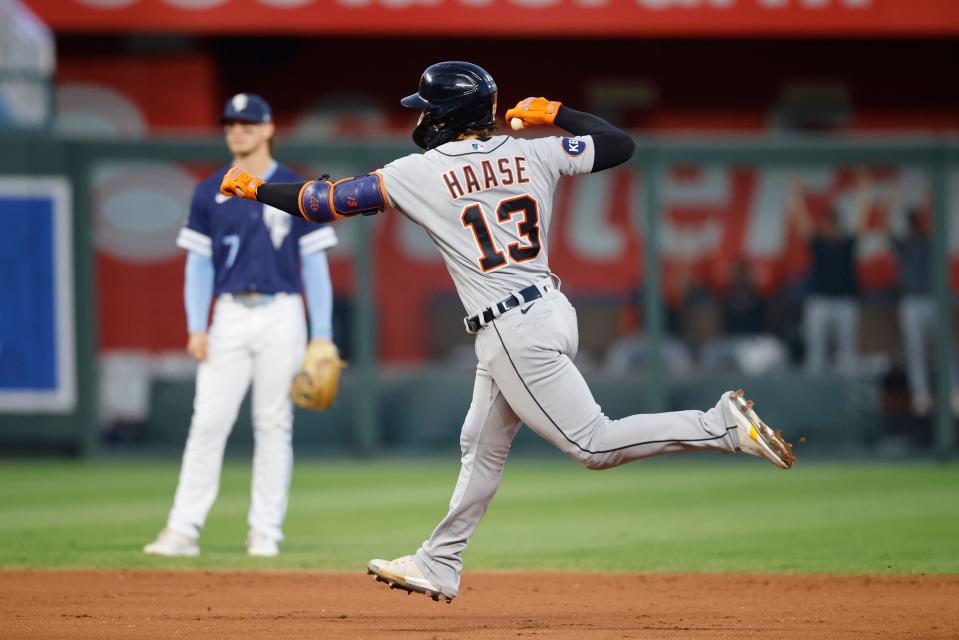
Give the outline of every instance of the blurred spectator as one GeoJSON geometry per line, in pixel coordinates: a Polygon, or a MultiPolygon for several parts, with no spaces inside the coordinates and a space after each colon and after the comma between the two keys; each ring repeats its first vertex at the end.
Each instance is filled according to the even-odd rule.
{"type": "Polygon", "coordinates": [[[673,271],[673,290],[677,292],[678,306],[669,313],[669,330],[685,343],[694,356],[700,356],[702,348],[710,342],[720,337],[722,333],[722,311],[718,298],[706,284],[702,275],[690,262],[678,262],[673,271]]]}
{"type": "Polygon", "coordinates": [[[858,337],[858,303],[859,289],[855,262],[858,237],[863,231],[870,204],[872,187],[869,177],[864,173],[860,176],[858,191],[853,208],[854,233],[844,231],[839,211],[831,207],[816,225],[807,207],[801,186],[794,182],[791,187],[787,203],[787,213],[808,244],[812,262],[809,294],[805,304],[803,322],[806,341],[806,364],[808,372],[815,374],[824,371],[831,337],[835,336],[837,356],[836,368],[843,373],[852,373],[856,370],[858,337]]]}
{"type": "Polygon", "coordinates": [[[736,371],[750,375],[757,375],[775,369],[785,368],[788,363],[788,353],[782,341],[769,333],[767,326],[767,303],[759,290],[754,271],[748,262],[741,260],[734,266],[726,294],[722,301],[723,337],[708,343],[702,349],[702,367],[706,370],[736,371]]]}
{"type": "MultiPolygon", "coordinates": [[[[652,347],[642,332],[618,337],[609,347],[603,365],[604,370],[610,373],[620,375],[632,372],[643,372],[652,354],[652,347]]],[[[681,341],[670,335],[663,335],[660,356],[664,373],[672,377],[682,377],[690,375],[695,367],[688,349],[681,341]]]]}
{"type": "MultiPolygon", "coordinates": [[[[933,407],[933,398],[930,390],[926,352],[926,342],[935,329],[935,301],[932,294],[932,245],[927,217],[917,208],[908,208],[904,233],[898,237],[892,236],[892,229],[897,223],[896,216],[902,215],[901,194],[898,190],[893,193],[891,201],[887,204],[884,229],[894,250],[898,263],[901,296],[898,307],[898,313],[905,355],[906,372],[911,394],[912,411],[919,416],[929,415],[933,407]]],[[[959,414],[959,379],[954,360],[952,376],[953,384],[952,404],[955,411],[959,414]]]]}
{"type": "Polygon", "coordinates": [[[740,260],[733,267],[728,288],[722,303],[723,327],[726,335],[741,335],[760,334],[766,332],[766,303],[759,290],[754,271],[748,262],[740,260]]]}
{"type": "MultiPolygon", "coordinates": [[[[644,370],[651,356],[651,346],[644,333],[642,326],[642,312],[643,291],[638,289],[623,308],[619,321],[619,335],[610,345],[602,366],[607,372],[620,375],[632,372],[640,372],[644,370]]],[[[692,356],[684,343],[673,336],[665,334],[661,344],[661,363],[665,373],[673,377],[683,377],[691,374],[694,368],[692,356]]]]}

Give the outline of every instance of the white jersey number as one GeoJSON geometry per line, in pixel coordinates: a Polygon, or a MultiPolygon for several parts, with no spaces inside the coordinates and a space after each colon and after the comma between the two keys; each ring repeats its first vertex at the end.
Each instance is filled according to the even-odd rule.
{"type": "Polygon", "coordinates": [[[224,266],[226,269],[230,269],[234,265],[238,252],[240,241],[239,235],[235,234],[230,234],[222,238],[222,243],[230,249],[224,266]]]}
{"type": "MultiPolygon", "coordinates": [[[[498,224],[504,224],[510,222],[516,214],[522,213],[522,217],[517,223],[518,235],[524,237],[526,242],[510,242],[506,247],[510,257],[515,262],[522,262],[534,259],[540,254],[540,236],[538,202],[527,194],[502,200],[497,206],[496,213],[498,224]]],[[[488,225],[480,204],[473,204],[464,209],[461,215],[462,225],[471,230],[481,254],[478,258],[478,262],[483,272],[488,272],[499,268],[507,264],[506,254],[498,248],[488,225]]]]}

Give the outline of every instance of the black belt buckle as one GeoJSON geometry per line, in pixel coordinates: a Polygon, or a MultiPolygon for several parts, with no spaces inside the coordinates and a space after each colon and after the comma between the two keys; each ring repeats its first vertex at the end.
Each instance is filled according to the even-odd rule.
{"type": "MultiPolygon", "coordinates": [[[[534,284],[523,289],[518,292],[520,297],[515,295],[511,295],[502,301],[496,303],[496,310],[501,315],[505,312],[529,302],[541,298],[543,294],[538,286],[534,284]]],[[[468,331],[475,334],[484,326],[492,322],[496,317],[493,307],[488,307],[476,315],[464,318],[464,322],[468,331]]],[[[548,285],[544,288],[549,289],[548,285]]]]}

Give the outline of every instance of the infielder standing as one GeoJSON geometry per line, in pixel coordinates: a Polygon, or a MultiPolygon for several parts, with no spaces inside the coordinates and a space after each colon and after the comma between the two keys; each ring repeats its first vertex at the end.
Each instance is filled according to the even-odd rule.
{"type": "MultiPolygon", "coordinates": [[[[157,539],[143,548],[147,554],[169,556],[198,556],[198,538],[218,491],[224,448],[242,400],[252,382],[252,412],[255,444],[247,552],[253,556],[275,556],[283,536],[281,528],[286,512],[293,457],[290,385],[303,357],[307,336],[301,293],[306,292],[312,341],[331,341],[332,289],[324,250],[338,243],[331,227],[311,225],[266,205],[220,194],[219,186],[227,167],[196,186],[186,226],[181,230],[176,244],[188,251],[184,286],[189,336],[187,351],[199,362],[194,409],[175,498],[166,526],[157,539]],[[215,295],[216,301],[211,328],[207,328],[209,305],[215,295]]],[[[256,94],[238,94],[227,102],[221,121],[234,164],[253,176],[287,182],[302,179],[271,157],[273,127],[270,106],[256,94]]]]}
{"type": "Polygon", "coordinates": [[[639,415],[613,420],[604,415],[572,361],[578,346],[576,314],[548,266],[547,247],[553,196],[559,177],[600,171],[628,161],[635,149],[631,137],[599,118],[541,98],[527,98],[505,114],[513,126],[555,124],[574,135],[526,140],[494,135],[497,87],[487,71],[466,62],[444,62],[429,67],[422,76],[418,92],[401,100],[402,105],[422,111],[412,139],[427,152],[400,158],[374,173],[332,183],[321,180],[298,184],[266,184],[239,169],[230,170],[223,182],[223,192],[254,198],[317,223],[394,207],[425,228],[440,250],[468,315],[464,320],[467,331],[476,335],[477,370],[472,402],[461,433],[461,469],[447,515],[412,557],[370,561],[368,571],[391,586],[450,600],[458,594],[463,551],[496,492],[512,441],[522,422],[571,457],[592,469],[603,469],[655,455],[705,449],[744,452],[766,458],[781,468],[790,468],[794,459],[788,444],[761,421],[740,392],[726,392],[712,410],[639,415]]]}

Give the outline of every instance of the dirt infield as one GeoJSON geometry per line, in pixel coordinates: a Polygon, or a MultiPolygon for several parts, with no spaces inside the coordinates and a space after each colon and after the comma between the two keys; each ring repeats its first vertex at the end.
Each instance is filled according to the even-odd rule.
{"type": "Polygon", "coordinates": [[[554,639],[691,638],[959,638],[959,576],[860,577],[820,576],[521,573],[467,573],[459,599],[447,604],[389,589],[366,575],[297,572],[279,573],[248,572],[0,571],[0,638],[228,638],[232,640],[269,637],[274,639],[333,638],[487,639],[541,637],[554,639]]]}

